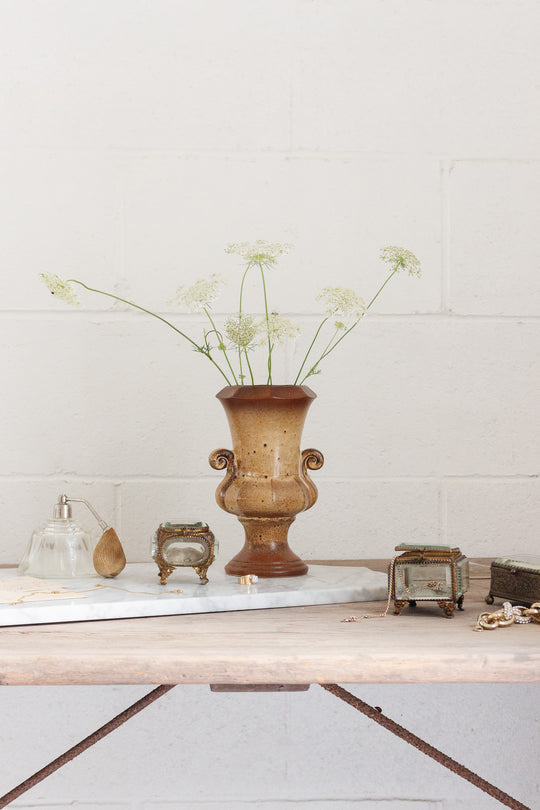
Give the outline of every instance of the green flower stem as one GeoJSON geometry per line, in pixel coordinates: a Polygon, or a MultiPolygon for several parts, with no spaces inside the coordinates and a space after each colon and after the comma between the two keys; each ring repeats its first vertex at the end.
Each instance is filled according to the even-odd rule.
{"type": "MultiPolygon", "coordinates": [[[[317,361],[310,369],[303,379],[302,378],[302,383],[310,376],[316,373],[316,370],[318,366],[322,361],[332,350],[334,346],[332,345],[336,337],[340,330],[337,327],[334,333],[317,361]]],[[[336,345],[340,341],[336,341],[336,345]]]]}
{"type": "Polygon", "coordinates": [[[247,349],[247,347],[244,347],[244,352],[247,364],[251,379],[251,385],[255,385],[254,377],[251,365],[249,359],[247,349]]]}
{"type": "MultiPolygon", "coordinates": [[[[211,334],[215,334],[219,342],[222,342],[222,337],[221,333],[214,328],[208,331],[203,332],[203,336],[205,345],[205,349],[203,351],[200,347],[198,350],[203,354],[211,358],[211,354],[212,348],[208,340],[208,336],[211,334]]],[[[227,376],[221,372],[226,380],[228,385],[232,384],[227,376]]],[[[234,372],[231,368],[235,382],[237,382],[236,377],[234,376],[234,372]]],[[[219,368],[220,368],[215,362],[214,364],[219,368]]]]}
{"type": "Polygon", "coordinates": [[[303,383],[307,377],[314,373],[317,367],[339,344],[357,325],[361,321],[363,316],[356,320],[341,336],[333,345],[327,344],[326,348],[310,371],[308,373],[302,380],[300,384],[304,384],[303,383]]]}
{"type": "MultiPolygon", "coordinates": [[[[349,327],[333,345],[330,345],[334,339],[335,334],[317,361],[307,374],[303,378],[300,383],[301,385],[310,376],[315,373],[318,366],[339,344],[356,326],[362,318],[360,318],[350,327],[349,327]]],[[[369,310],[384,288],[399,269],[399,264],[397,264],[376,293],[366,307],[366,311],[369,310]]],[[[323,320],[308,351],[308,355],[320,331],[320,330],[325,321],[323,320]]],[[[295,381],[295,385],[300,375],[301,368],[295,381]]]]}
{"type": "Polygon", "coordinates": [[[399,269],[399,265],[396,265],[394,269],[390,274],[366,307],[366,311],[369,310],[372,305],[378,297],[384,288],[399,269]]]}
{"type": "MultiPolygon", "coordinates": [[[[93,292],[109,297],[148,314],[164,323],[180,335],[190,343],[196,351],[201,352],[201,348],[195,341],[164,318],[134,303],[113,294],[91,287],[76,279],[68,279],[66,283],[75,283],[81,286],[87,290],[93,292]]],[[[221,368],[211,356],[209,350],[202,352],[209,359],[222,375],[229,386],[231,384],[229,379],[221,368]]]]}
{"type": "MultiPolygon", "coordinates": [[[[239,319],[242,315],[243,293],[245,280],[248,272],[252,266],[252,262],[248,262],[248,263],[242,277],[240,288],[239,297],[239,319]]],[[[239,365],[240,373],[239,371],[242,382],[244,377],[242,363],[242,351],[239,345],[238,350],[239,365]]],[[[247,361],[247,354],[246,359],[247,361]]],[[[252,377],[253,380],[253,374],[252,377]]]]}
{"type": "Polygon", "coordinates": [[[267,328],[268,350],[268,370],[267,385],[272,385],[272,363],[271,359],[272,351],[272,347],[270,335],[269,316],[267,294],[263,263],[258,260],[258,265],[260,269],[263,289],[265,310],[265,315],[267,328]]]}
{"type": "Polygon", "coordinates": [[[238,348],[238,354],[239,372],[240,384],[243,384],[244,378],[243,366],[242,361],[242,353],[240,345],[238,348]]]}
{"type": "Polygon", "coordinates": [[[311,352],[316,341],[322,328],[329,318],[329,315],[322,320],[308,349],[293,384],[296,385],[303,369],[311,352]]]}
{"type": "Polygon", "coordinates": [[[267,364],[268,370],[267,385],[272,385],[272,353],[274,348],[274,344],[272,344],[269,338],[268,355],[268,360],[267,364]]]}
{"type": "Polygon", "coordinates": [[[238,380],[231,364],[225,347],[222,342],[221,334],[217,329],[208,309],[205,307],[202,308],[208,318],[218,339],[220,343],[219,347],[223,354],[236,384],[238,385],[238,380]]]}

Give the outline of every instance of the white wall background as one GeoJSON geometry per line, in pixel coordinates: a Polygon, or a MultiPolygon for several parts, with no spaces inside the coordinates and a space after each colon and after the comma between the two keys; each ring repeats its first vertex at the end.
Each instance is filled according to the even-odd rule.
{"type": "MultiPolygon", "coordinates": [[[[227,425],[214,394],[221,385],[212,368],[156,322],[87,294],[76,311],[50,297],[36,276],[44,270],[113,290],[197,330],[198,317],[174,314],[166,302],[178,286],[215,271],[227,274],[236,290],[240,264],[222,251],[228,241],[260,238],[293,242],[297,247],[271,274],[273,307],[297,319],[306,334],[316,323],[315,295],[326,283],[352,286],[369,298],[385,275],[377,253],[384,244],[406,245],[422,259],[424,278],[396,277],[368,318],[312,383],[318,394],[305,426],[305,444],[323,450],[327,464],[316,476],[320,502],[291,529],[291,543],[304,558],[389,556],[403,540],[455,542],[470,556],[537,552],[540,509],[538,403],[540,300],[538,201],[540,196],[538,6],[536,0],[266,0],[0,0],[0,264],[2,407],[0,470],[1,563],[18,562],[32,528],[47,517],[59,492],[87,498],[116,526],[130,560],[147,559],[149,537],[161,520],[188,514],[207,520],[221,541],[223,562],[241,546],[241,527],[213,503],[220,475],[207,466],[208,451],[229,444],[227,425]]],[[[215,696],[200,687],[185,687],[151,710],[79,763],[35,789],[20,806],[130,808],[348,808],[458,810],[500,806],[343,710],[317,690],[298,696],[215,696]],[[179,772],[165,781],[158,776],[160,739],[170,762],[181,762],[192,735],[213,752],[212,784],[179,772]],[[231,727],[238,733],[231,753],[231,727]]],[[[513,735],[508,767],[499,764],[505,748],[498,731],[524,724],[534,733],[529,709],[536,687],[372,688],[361,692],[441,747],[533,806],[540,806],[538,776],[522,761],[530,747],[513,735]],[[451,705],[466,710],[461,721],[451,705]]],[[[140,694],[142,688],[3,689],[3,791],[63,748],[140,694]],[[28,741],[28,724],[38,723],[48,745],[28,741]]],[[[219,317],[233,305],[230,292],[215,309],[219,317]]]]}

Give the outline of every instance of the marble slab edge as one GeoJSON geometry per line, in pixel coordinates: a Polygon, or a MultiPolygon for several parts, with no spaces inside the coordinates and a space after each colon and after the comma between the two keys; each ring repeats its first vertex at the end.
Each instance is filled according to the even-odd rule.
{"type": "MultiPolygon", "coordinates": [[[[235,577],[225,577],[224,582],[215,582],[216,593],[212,593],[212,581],[206,586],[169,579],[167,587],[182,587],[183,593],[159,592],[138,596],[131,592],[124,594],[118,590],[97,590],[86,599],[64,600],[14,605],[0,605],[0,627],[129,618],[237,611],[383,600],[387,598],[387,578],[385,574],[361,567],[337,567],[315,566],[313,575],[300,578],[260,579],[258,583],[248,586],[239,586],[235,577]]],[[[118,586],[142,587],[140,582],[130,583],[119,576],[118,586]]],[[[71,588],[66,579],[61,583],[71,588]]]]}

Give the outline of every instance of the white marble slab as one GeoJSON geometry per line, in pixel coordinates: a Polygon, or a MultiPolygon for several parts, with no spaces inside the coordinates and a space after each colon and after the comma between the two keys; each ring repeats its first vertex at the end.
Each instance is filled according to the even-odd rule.
{"type": "MultiPolygon", "coordinates": [[[[68,599],[50,602],[34,602],[0,606],[0,626],[8,626],[47,623],[215,612],[379,600],[387,598],[387,580],[385,574],[360,567],[310,565],[308,575],[297,577],[261,579],[254,585],[240,585],[237,577],[227,576],[219,565],[214,565],[209,571],[210,583],[201,585],[196,573],[190,569],[174,571],[165,586],[160,586],[156,564],[151,563],[127,564],[121,575],[114,579],[98,578],[55,580],[71,591],[86,592],[86,598],[68,599]]],[[[1,571],[1,578],[17,576],[16,570],[1,571]]]]}

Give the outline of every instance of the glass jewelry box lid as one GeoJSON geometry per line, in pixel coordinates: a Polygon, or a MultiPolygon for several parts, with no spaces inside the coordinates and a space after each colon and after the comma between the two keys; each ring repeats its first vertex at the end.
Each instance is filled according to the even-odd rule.
{"type": "Polygon", "coordinates": [[[499,557],[493,561],[492,565],[496,567],[501,567],[521,571],[527,571],[537,573],[540,575],[540,556],[532,555],[520,555],[522,556],[508,557],[499,557]]]}
{"type": "MultiPolygon", "coordinates": [[[[459,557],[462,553],[459,548],[448,545],[422,544],[407,543],[401,543],[395,547],[395,552],[404,552],[407,557],[420,556],[425,555],[429,557],[439,556],[447,558],[452,558],[459,557]]],[[[399,562],[399,557],[397,561],[399,562]]]]}

